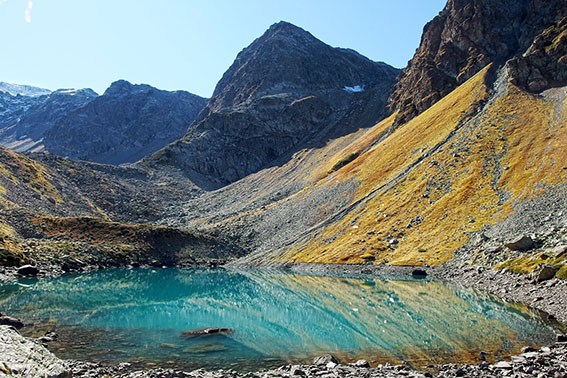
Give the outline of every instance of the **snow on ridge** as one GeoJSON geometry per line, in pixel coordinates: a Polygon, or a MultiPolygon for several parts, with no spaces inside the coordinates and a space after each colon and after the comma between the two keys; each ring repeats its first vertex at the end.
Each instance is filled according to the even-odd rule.
{"type": "Polygon", "coordinates": [[[21,95],[31,97],[36,97],[53,93],[50,90],[42,88],[35,87],[27,85],[21,85],[8,83],[4,82],[0,82],[0,92],[7,93],[13,96],[21,95]]]}
{"type": "Polygon", "coordinates": [[[66,94],[73,95],[77,94],[78,90],[76,89],[61,89],[56,92],[66,94]]]}
{"type": "Polygon", "coordinates": [[[350,86],[346,86],[342,89],[349,93],[356,93],[363,92],[365,91],[364,86],[365,85],[354,85],[356,86],[348,87],[350,86]]]}

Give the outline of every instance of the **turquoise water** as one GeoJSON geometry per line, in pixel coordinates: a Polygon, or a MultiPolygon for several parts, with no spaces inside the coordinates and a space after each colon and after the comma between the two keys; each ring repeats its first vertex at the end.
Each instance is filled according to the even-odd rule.
{"type": "Polygon", "coordinates": [[[492,360],[516,353],[525,345],[537,346],[553,341],[553,329],[525,307],[500,301],[494,297],[474,290],[427,280],[380,277],[338,277],[301,275],[276,272],[243,271],[219,269],[119,269],[24,282],[19,285],[0,286],[0,311],[35,324],[24,329],[23,334],[38,336],[52,329],[59,334],[59,339],[48,347],[61,358],[84,359],[106,363],[130,362],[135,366],[161,366],[188,369],[205,368],[209,369],[228,368],[247,370],[309,360],[318,355],[331,352],[348,361],[364,358],[375,363],[409,361],[416,365],[450,361],[475,362],[480,351],[486,351],[492,360]],[[232,333],[191,338],[183,338],[181,332],[208,327],[232,328],[232,333]]]}

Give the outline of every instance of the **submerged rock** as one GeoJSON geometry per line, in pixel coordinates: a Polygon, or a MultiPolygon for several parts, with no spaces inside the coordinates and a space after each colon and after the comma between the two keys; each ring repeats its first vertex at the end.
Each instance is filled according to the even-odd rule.
{"type": "Polygon", "coordinates": [[[160,346],[160,348],[171,349],[177,349],[181,346],[175,344],[167,343],[162,343],[158,346],[160,346]]]}
{"type": "Polygon", "coordinates": [[[51,332],[46,332],[44,336],[38,338],[37,340],[43,343],[47,343],[55,341],[58,339],[58,335],[54,332],[50,331],[51,332]]]}
{"type": "Polygon", "coordinates": [[[227,350],[227,348],[225,345],[218,343],[202,343],[194,345],[188,347],[183,350],[184,353],[195,354],[203,354],[219,352],[227,350]]]}
{"type": "Polygon", "coordinates": [[[203,336],[207,336],[219,334],[224,334],[222,335],[230,334],[234,332],[235,331],[229,328],[204,328],[202,329],[196,329],[185,331],[180,335],[185,338],[190,338],[203,336]]]}

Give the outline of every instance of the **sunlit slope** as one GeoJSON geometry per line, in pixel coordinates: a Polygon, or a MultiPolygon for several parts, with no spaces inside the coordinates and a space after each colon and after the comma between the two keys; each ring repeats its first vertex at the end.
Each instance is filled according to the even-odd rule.
{"type": "Polygon", "coordinates": [[[21,188],[30,192],[33,197],[56,204],[62,201],[60,192],[54,185],[52,176],[42,164],[6,149],[2,148],[0,151],[0,195],[3,201],[10,201],[11,197],[15,194],[12,188],[12,193],[8,192],[11,186],[21,188]]]}
{"type": "Polygon", "coordinates": [[[126,265],[133,262],[144,263],[155,261],[166,264],[200,261],[199,259],[215,259],[233,255],[233,250],[239,255],[240,250],[223,245],[221,241],[199,233],[151,225],[148,220],[159,216],[168,199],[178,200],[187,194],[181,181],[177,187],[172,178],[166,181],[151,176],[140,170],[69,161],[65,159],[48,155],[34,155],[34,159],[0,147],[0,265],[45,264],[74,264],[72,268],[79,268],[86,264],[105,266],[126,265]]]}
{"type": "MultiPolygon", "coordinates": [[[[552,89],[542,96],[527,94],[511,84],[491,95],[485,83],[491,69],[487,67],[425,112],[396,130],[392,134],[318,185],[330,185],[334,182],[355,179],[359,185],[351,200],[352,205],[333,217],[309,230],[306,235],[284,250],[250,257],[255,260],[288,262],[355,263],[369,262],[409,265],[437,265],[450,259],[453,251],[469,240],[467,234],[503,220],[512,210],[511,205],[516,201],[542,194],[547,186],[565,182],[567,177],[565,119],[566,107],[565,88],[552,89]]],[[[309,198],[310,188],[300,194],[309,198]]]]}

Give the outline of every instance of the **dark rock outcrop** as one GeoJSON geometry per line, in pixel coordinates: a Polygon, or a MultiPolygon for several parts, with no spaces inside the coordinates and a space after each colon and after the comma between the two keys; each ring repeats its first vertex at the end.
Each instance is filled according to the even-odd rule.
{"type": "Polygon", "coordinates": [[[558,22],[547,28],[543,33],[538,36],[524,54],[518,56],[508,62],[507,66],[512,83],[531,92],[539,93],[551,87],[562,86],[567,85],[567,16],[558,22]]]}
{"type": "Polygon", "coordinates": [[[300,149],[323,145],[328,140],[365,126],[372,125],[384,115],[386,98],[399,71],[383,63],[376,63],[351,50],[330,47],[300,28],[285,22],[281,22],[271,26],[264,34],[241,52],[217,85],[213,97],[184,138],[153,155],[146,163],[178,167],[197,184],[206,189],[218,188],[290,157],[292,153],[300,149]]]}
{"type": "Polygon", "coordinates": [[[534,272],[534,277],[536,281],[537,282],[541,282],[549,280],[553,278],[559,270],[559,268],[555,266],[548,264],[542,264],[542,265],[538,270],[534,272]]]}
{"type": "Polygon", "coordinates": [[[413,269],[412,272],[412,276],[418,278],[423,278],[427,276],[427,274],[426,270],[422,269],[413,269]]]}
{"type": "MultiPolygon", "coordinates": [[[[540,33],[567,13],[567,4],[562,0],[449,0],[443,11],[425,26],[419,48],[402,73],[388,101],[388,106],[392,112],[398,110],[397,123],[403,123],[425,110],[490,63],[502,64],[509,59],[526,50],[540,33]]],[[[542,84],[536,72],[528,72],[527,77],[532,76],[531,82],[534,90],[539,90],[542,84]]],[[[518,68],[522,71],[522,62],[518,68]]],[[[538,59],[536,54],[532,59],[538,59]]]]}
{"type": "Polygon", "coordinates": [[[135,85],[122,80],[114,83],[103,94],[84,106],[62,117],[46,135],[44,142],[46,148],[49,152],[75,159],[112,164],[133,162],[161,148],[184,135],[188,128],[205,104],[205,99],[184,91],[171,92],[159,90],[148,85],[135,85]]]}

